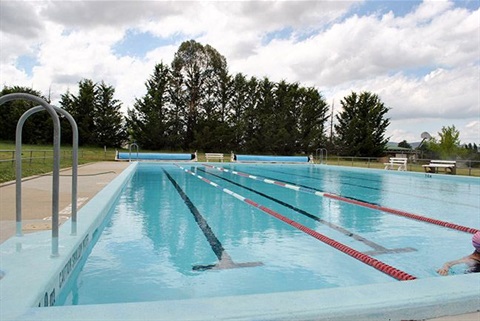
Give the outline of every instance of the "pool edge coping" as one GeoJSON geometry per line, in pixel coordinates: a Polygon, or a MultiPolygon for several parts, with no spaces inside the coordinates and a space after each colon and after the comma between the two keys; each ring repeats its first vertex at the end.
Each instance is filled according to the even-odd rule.
{"type": "Polygon", "coordinates": [[[478,295],[480,287],[480,275],[467,274],[454,276],[430,278],[411,281],[403,281],[337,288],[267,294],[258,294],[222,297],[144,302],[55,307],[47,309],[37,308],[30,309],[21,320],[64,320],[70,318],[78,320],[191,320],[309,320],[345,320],[360,319],[377,320],[416,320],[474,312],[480,310],[480,299],[478,295]],[[477,281],[478,287],[472,285],[477,281]]]}

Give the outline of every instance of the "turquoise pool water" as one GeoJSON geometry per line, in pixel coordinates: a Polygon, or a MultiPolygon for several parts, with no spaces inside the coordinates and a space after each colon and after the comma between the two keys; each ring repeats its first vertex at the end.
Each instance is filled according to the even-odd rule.
{"type": "MultiPolygon", "coordinates": [[[[173,164],[156,164],[140,163],[136,172],[126,185],[103,228],[90,254],[57,300],[57,305],[134,302],[212,297],[331,288],[400,281],[355,259],[211,185],[173,164]]],[[[326,236],[418,278],[438,277],[435,271],[444,262],[472,252],[471,234],[340,201],[282,187],[199,164],[182,164],[186,169],[326,236]]],[[[480,227],[480,183],[478,179],[372,170],[363,170],[311,165],[221,164],[227,169],[341,196],[475,228],[480,227]]],[[[463,267],[457,267],[453,273],[463,273],[463,267]]]]}

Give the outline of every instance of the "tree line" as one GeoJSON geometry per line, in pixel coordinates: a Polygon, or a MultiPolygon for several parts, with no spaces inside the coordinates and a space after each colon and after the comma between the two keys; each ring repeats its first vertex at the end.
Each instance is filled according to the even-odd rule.
{"type": "MultiPolygon", "coordinates": [[[[389,110],[376,94],[369,92],[353,93],[341,100],[342,111],[336,115],[335,136],[328,137],[326,130],[331,118],[330,107],[318,89],[284,81],[274,82],[266,78],[249,77],[241,73],[229,74],[226,58],[212,47],[192,40],[182,43],[175,54],[171,64],[158,63],[145,83],[146,95],[137,99],[124,116],[121,111],[122,103],[115,98],[115,88],[101,81],[97,83],[89,79],[80,80],[77,96],[68,91],[62,95],[59,104],[75,118],[79,128],[79,144],[118,147],[128,142],[136,142],[142,150],[209,151],[288,155],[314,152],[319,148],[335,149],[340,154],[355,156],[382,156],[388,139],[384,136],[390,120],[385,116],[389,110]]],[[[26,123],[23,138],[24,143],[45,143],[51,141],[53,130],[47,113],[37,113],[26,123]]],[[[16,108],[0,108],[0,140],[14,140],[16,121],[31,104],[23,101],[8,102],[16,108]]],[[[62,143],[71,143],[71,129],[67,121],[62,119],[62,143]]],[[[22,91],[42,96],[31,89],[16,87],[5,87],[0,94],[22,91]]]]}
{"type": "Polygon", "coordinates": [[[459,137],[460,137],[460,133],[453,124],[452,126],[443,126],[440,132],[438,132],[439,139],[432,137],[425,142],[420,148],[427,158],[434,159],[434,158],[445,159],[451,159],[453,160],[459,158],[474,160],[480,160],[480,156],[478,148],[476,144],[469,143],[462,146],[459,137]]]}

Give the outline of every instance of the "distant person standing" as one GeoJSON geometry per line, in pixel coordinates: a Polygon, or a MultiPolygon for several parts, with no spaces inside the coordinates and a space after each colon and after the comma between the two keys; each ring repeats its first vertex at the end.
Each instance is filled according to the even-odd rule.
{"type": "Polygon", "coordinates": [[[460,264],[465,264],[470,267],[464,273],[473,273],[480,272],[480,232],[478,232],[473,235],[472,240],[472,244],[475,249],[473,253],[467,256],[457,260],[447,262],[439,269],[436,271],[441,275],[448,275],[450,268],[455,265],[460,264]]]}

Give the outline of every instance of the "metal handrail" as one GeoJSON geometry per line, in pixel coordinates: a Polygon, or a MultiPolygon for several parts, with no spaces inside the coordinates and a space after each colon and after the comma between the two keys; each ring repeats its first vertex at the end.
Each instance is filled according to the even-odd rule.
{"type": "Polygon", "coordinates": [[[139,158],[139,148],[138,144],[134,142],[135,143],[129,144],[129,162],[131,162],[131,159],[132,147],[135,147],[136,149],[137,158],[136,156],[137,161],[139,158]]]}
{"type": "Polygon", "coordinates": [[[326,165],[328,151],[327,150],[326,148],[317,148],[316,151],[316,156],[319,160],[320,164],[324,164],[324,159],[325,159],[325,163],[326,165]],[[325,154],[325,157],[324,156],[325,154]]]}
{"type": "MultiPolygon", "coordinates": [[[[0,105],[13,100],[27,100],[38,103],[44,108],[45,108],[52,118],[54,127],[53,145],[54,151],[54,157],[52,179],[52,242],[51,256],[56,257],[59,255],[58,250],[58,236],[59,214],[59,194],[60,150],[60,120],[54,108],[41,98],[27,93],[12,93],[0,97],[0,105]]],[[[21,175],[17,175],[16,180],[16,228],[17,236],[22,236],[21,199],[21,175]]],[[[21,173],[21,146],[16,142],[16,167],[20,169],[19,173],[21,173]]]]}
{"type": "MultiPolygon", "coordinates": [[[[71,208],[72,209],[71,216],[71,234],[76,236],[77,228],[77,203],[78,169],[78,127],[73,117],[65,110],[52,105],[52,106],[56,112],[66,117],[70,124],[72,129],[72,192],[71,199],[72,203],[71,208]]],[[[21,135],[25,121],[32,115],[45,109],[41,106],[36,106],[26,111],[20,118],[17,123],[16,142],[16,149],[18,149],[17,145],[19,144],[20,156],[21,154],[21,148],[22,140],[21,135]]],[[[21,166],[21,160],[17,166],[17,170],[16,175],[22,177],[21,166]]],[[[32,157],[29,158],[31,161],[32,157]]],[[[21,205],[20,210],[21,212],[21,205]]]]}

